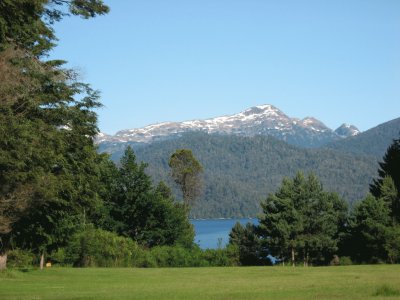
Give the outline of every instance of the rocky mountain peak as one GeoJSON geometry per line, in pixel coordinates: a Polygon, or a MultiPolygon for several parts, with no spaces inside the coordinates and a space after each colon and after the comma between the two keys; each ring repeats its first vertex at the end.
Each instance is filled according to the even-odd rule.
{"type": "Polygon", "coordinates": [[[358,135],[360,132],[356,126],[343,123],[339,128],[337,128],[334,132],[341,137],[345,137],[344,138],[352,136],[358,135]]]}

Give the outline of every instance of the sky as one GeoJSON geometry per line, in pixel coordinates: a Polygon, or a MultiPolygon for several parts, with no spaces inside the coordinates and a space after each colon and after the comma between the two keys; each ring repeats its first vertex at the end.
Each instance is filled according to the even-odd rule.
{"type": "Polygon", "coordinates": [[[59,42],[49,57],[68,60],[67,66],[79,71],[81,80],[101,91],[103,107],[98,111],[100,131],[111,134],[124,129],[137,128],[165,121],[180,121],[209,118],[237,113],[253,106],[264,104],[272,104],[291,117],[303,118],[312,115],[334,130],[343,123],[353,124],[363,131],[400,116],[400,0],[394,0],[140,0],[103,0],[112,9],[108,15],[85,21],[77,17],[66,18],[54,26],[59,42]]]}

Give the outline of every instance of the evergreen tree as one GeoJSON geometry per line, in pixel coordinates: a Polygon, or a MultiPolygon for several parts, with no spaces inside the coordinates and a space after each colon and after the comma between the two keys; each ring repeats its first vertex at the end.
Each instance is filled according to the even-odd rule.
{"type": "Polygon", "coordinates": [[[372,262],[385,261],[387,258],[387,253],[385,249],[385,245],[387,241],[387,237],[390,224],[389,210],[387,204],[380,198],[376,199],[373,195],[369,195],[355,207],[352,213],[350,225],[351,231],[351,238],[349,242],[351,243],[351,252],[352,258],[358,262],[372,262]]]}
{"type": "Polygon", "coordinates": [[[108,8],[99,0],[72,0],[68,1],[48,0],[6,0],[0,2],[0,76],[5,79],[0,81],[0,207],[7,212],[7,218],[0,218],[1,227],[7,228],[0,233],[1,245],[0,256],[7,252],[11,239],[20,247],[28,247],[41,252],[43,262],[43,253],[65,241],[70,231],[77,226],[85,212],[93,211],[98,199],[96,191],[97,175],[96,163],[98,157],[92,140],[97,131],[97,116],[92,110],[99,106],[98,93],[85,84],[77,82],[75,73],[62,67],[63,61],[44,61],[44,57],[54,46],[55,37],[51,25],[67,14],[60,6],[67,5],[71,13],[82,16],[86,18],[107,12],[108,8]]]}
{"type": "Polygon", "coordinates": [[[274,194],[269,195],[265,201],[261,203],[263,213],[260,218],[259,231],[270,254],[284,261],[289,258],[293,266],[302,258],[304,265],[311,263],[316,264],[325,264],[329,262],[333,254],[338,250],[337,246],[340,238],[339,231],[345,221],[346,207],[345,202],[335,194],[325,192],[319,180],[312,174],[305,177],[299,172],[292,180],[285,178],[279,190],[274,194]]]}
{"type": "Polygon", "coordinates": [[[129,237],[143,245],[150,247],[158,245],[167,245],[180,244],[188,247],[192,245],[194,234],[193,229],[187,218],[183,205],[174,202],[165,184],[159,184],[157,188],[152,188],[151,179],[145,172],[146,164],[136,162],[136,157],[132,149],[128,146],[120,162],[120,166],[115,177],[115,180],[111,181],[110,194],[107,204],[110,214],[109,225],[108,229],[116,232],[121,235],[129,237]]]}
{"type": "Polygon", "coordinates": [[[347,252],[355,260],[359,262],[387,262],[394,263],[399,262],[400,256],[400,236],[398,215],[396,214],[397,206],[397,192],[392,179],[389,177],[385,177],[380,186],[380,197],[376,198],[370,194],[354,208],[350,221],[350,233],[347,242],[347,252]]]}
{"type": "MultiPolygon", "coordinates": [[[[283,261],[290,260],[293,266],[295,264],[296,258],[296,250],[298,246],[299,237],[303,230],[304,224],[303,217],[295,207],[294,198],[294,182],[286,178],[282,181],[282,185],[277,193],[269,195],[265,201],[260,204],[264,212],[260,218],[259,227],[260,234],[263,238],[269,253],[283,261]]],[[[299,179],[303,175],[298,174],[299,179]]]]}
{"type": "Polygon", "coordinates": [[[395,139],[392,143],[388,148],[383,158],[383,161],[379,163],[378,178],[374,180],[370,187],[370,192],[376,197],[381,197],[381,190],[380,186],[381,186],[385,177],[391,177],[398,193],[396,198],[400,198],[400,139],[395,139]]]}
{"type": "Polygon", "coordinates": [[[259,237],[256,231],[256,226],[248,222],[244,227],[238,221],[232,229],[229,235],[229,244],[237,247],[239,254],[239,261],[241,265],[262,265],[266,263],[265,257],[264,256],[265,252],[263,250],[261,242],[259,237]]]}
{"type": "Polygon", "coordinates": [[[392,178],[387,176],[383,179],[381,184],[380,187],[380,197],[387,205],[389,209],[393,224],[400,224],[400,199],[398,196],[398,192],[392,179],[392,178]]]}

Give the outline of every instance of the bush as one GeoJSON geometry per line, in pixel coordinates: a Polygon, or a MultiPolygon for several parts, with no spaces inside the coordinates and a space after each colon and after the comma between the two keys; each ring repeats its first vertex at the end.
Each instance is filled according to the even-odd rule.
{"type": "Polygon", "coordinates": [[[161,247],[155,247],[150,250],[150,254],[152,255],[158,267],[186,267],[192,265],[192,256],[190,250],[179,246],[163,246],[161,247]]]}
{"type": "Polygon", "coordinates": [[[195,267],[218,266],[233,266],[238,264],[238,259],[237,248],[228,246],[227,248],[217,249],[210,249],[202,250],[198,247],[186,248],[179,246],[166,246],[162,247],[156,247],[151,250],[151,254],[154,258],[158,267],[195,267]]]}
{"type": "Polygon", "coordinates": [[[239,264],[239,250],[237,246],[233,245],[229,245],[225,248],[219,249],[208,249],[203,251],[203,256],[210,266],[235,266],[239,264]]]}
{"type": "Polygon", "coordinates": [[[67,261],[66,256],[66,252],[65,248],[60,248],[50,253],[52,254],[48,255],[47,260],[51,262],[52,264],[56,264],[65,265],[67,261]]]}
{"type": "Polygon", "coordinates": [[[339,261],[339,265],[345,266],[348,265],[352,265],[353,263],[350,257],[346,256],[341,256],[343,257],[340,257],[339,261]]]}
{"type": "Polygon", "coordinates": [[[227,248],[202,250],[197,246],[193,246],[189,248],[180,245],[170,246],[159,246],[148,249],[144,249],[131,239],[119,236],[115,233],[89,227],[82,231],[73,235],[68,245],[65,249],[61,248],[51,254],[50,257],[51,261],[62,264],[70,264],[80,267],[144,267],[148,268],[153,267],[192,267],[215,266],[232,266],[238,264],[238,249],[234,246],[228,246],[227,248]]]}
{"type": "Polygon", "coordinates": [[[137,264],[142,258],[142,250],[134,241],[129,238],[121,237],[114,233],[91,227],[87,227],[84,231],[77,233],[72,237],[70,242],[66,249],[65,257],[65,261],[79,267],[128,267],[137,264]]]}
{"type": "Polygon", "coordinates": [[[14,249],[16,250],[12,250],[7,253],[7,266],[11,268],[21,268],[21,269],[34,267],[33,266],[33,261],[35,257],[30,251],[18,249],[14,249]]]}

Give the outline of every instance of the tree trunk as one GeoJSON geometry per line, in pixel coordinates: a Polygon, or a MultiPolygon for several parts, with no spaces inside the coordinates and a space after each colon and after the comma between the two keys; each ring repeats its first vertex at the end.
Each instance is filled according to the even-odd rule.
{"type": "Polygon", "coordinates": [[[42,252],[40,260],[40,269],[43,270],[44,266],[44,252],[42,252]]]}
{"type": "Polygon", "coordinates": [[[0,254],[0,270],[3,270],[7,268],[7,253],[3,253],[5,254],[0,254]]]}
{"type": "Polygon", "coordinates": [[[292,258],[292,266],[295,267],[295,251],[293,246],[291,250],[292,258]]]}
{"type": "Polygon", "coordinates": [[[309,255],[308,250],[304,250],[304,255],[303,259],[304,263],[304,267],[308,267],[309,265],[309,255]]]}

